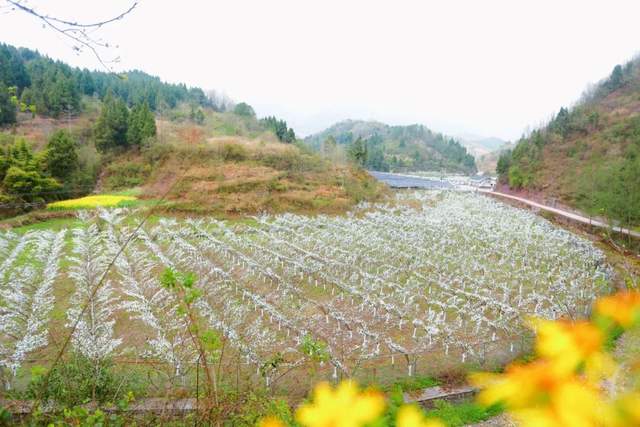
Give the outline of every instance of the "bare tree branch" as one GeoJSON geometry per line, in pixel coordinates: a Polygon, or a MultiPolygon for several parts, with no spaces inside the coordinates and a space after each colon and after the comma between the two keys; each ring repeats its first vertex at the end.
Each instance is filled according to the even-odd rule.
{"type": "Polygon", "coordinates": [[[80,23],[76,21],[69,21],[47,15],[40,14],[35,9],[27,7],[19,0],[5,0],[9,3],[23,11],[31,14],[41,19],[45,19],[50,22],[54,22],[72,27],[81,28],[86,28],[99,27],[121,19],[128,14],[131,13],[138,4],[136,0],[127,10],[112,18],[102,21],[94,23],[80,23]]]}
{"type": "Polygon", "coordinates": [[[26,6],[22,0],[5,0],[12,9],[21,11],[30,14],[43,22],[43,25],[55,31],[72,40],[74,43],[73,49],[79,53],[85,48],[89,50],[103,67],[108,71],[113,71],[107,64],[117,62],[119,58],[109,61],[105,61],[98,52],[98,48],[111,48],[109,44],[94,38],[90,35],[89,30],[96,30],[106,25],[122,19],[133,11],[138,5],[140,1],[134,1],[128,9],[114,17],[97,22],[85,23],[63,19],[39,12],[34,8],[26,6]]]}

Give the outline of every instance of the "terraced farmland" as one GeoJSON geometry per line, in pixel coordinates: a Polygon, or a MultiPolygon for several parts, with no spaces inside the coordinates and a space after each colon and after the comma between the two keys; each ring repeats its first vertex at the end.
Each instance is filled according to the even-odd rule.
{"type": "Polygon", "coordinates": [[[2,232],[0,238],[0,364],[9,387],[24,364],[49,358],[70,326],[78,322],[70,349],[93,359],[124,358],[161,363],[174,381],[188,381],[199,354],[190,341],[188,325],[175,294],[160,285],[160,275],[167,268],[196,274],[195,287],[203,293],[196,303],[197,313],[226,341],[225,354],[256,379],[268,383],[285,375],[296,376],[296,367],[308,366],[316,351],[326,377],[351,376],[367,361],[402,367],[404,374],[412,376],[417,358],[436,353],[458,364],[478,360],[481,344],[492,343],[507,356],[517,350],[524,332],[523,319],[532,315],[549,318],[586,316],[596,295],[605,292],[610,271],[602,254],[593,244],[525,211],[513,208],[476,194],[447,191],[399,193],[392,202],[373,205],[364,204],[343,217],[293,215],[261,216],[247,222],[231,223],[208,219],[159,219],[142,228],[118,258],[99,291],[91,293],[114,256],[133,231],[139,218],[137,212],[120,209],[81,212],[81,226],[58,231],[2,232]],[[52,320],[52,311],[64,314],[52,320]],[[87,310],[80,310],[90,298],[87,310]]]}

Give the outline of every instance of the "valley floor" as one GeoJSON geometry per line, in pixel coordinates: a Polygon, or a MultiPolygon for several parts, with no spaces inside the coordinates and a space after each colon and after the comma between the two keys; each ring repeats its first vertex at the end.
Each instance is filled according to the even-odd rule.
{"type": "Polygon", "coordinates": [[[48,228],[45,224],[0,232],[0,290],[7,322],[0,337],[0,355],[5,392],[15,397],[29,397],[29,388],[37,379],[38,366],[48,366],[69,334],[73,335],[62,362],[72,367],[84,360],[105,362],[121,384],[120,391],[134,390],[137,397],[193,397],[203,386],[203,363],[197,346],[190,336],[194,316],[212,343],[210,358],[216,361],[219,387],[240,392],[259,390],[299,402],[316,382],[351,377],[363,384],[387,386],[415,377],[464,378],[466,370],[497,368],[530,350],[530,335],[521,320],[531,315],[550,318],[586,316],[595,297],[609,291],[607,283],[612,273],[603,252],[591,242],[524,210],[518,209],[474,192],[437,191],[400,191],[385,202],[362,203],[344,216],[260,215],[240,221],[221,221],[210,218],[152,217],[144,227],[136,229],[141,213],[135,209],[85,210],[48,228]],[[131,241],[110,270],[108,263],[130,237],[131,241]],[[172,271],[177,282],[167,287],[167,271],[172,271]],[[182,280],[189,280],[188,288],[175,287],[182,280]],[[20,320],[28,312],[30,326],[20,320]],[[183,306],[188,296],[194,305],[183,306]]]}

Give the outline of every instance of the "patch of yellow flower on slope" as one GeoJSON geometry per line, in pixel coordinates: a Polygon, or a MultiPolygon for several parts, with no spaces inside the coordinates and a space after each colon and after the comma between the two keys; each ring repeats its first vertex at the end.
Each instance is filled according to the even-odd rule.
{"type": "Polygon", "coordinates": [[[130,196],[108,195],[93,195],[80,198],[66,200],[50,203],[46,207],[50,209],[76,209],[85,208],[108,207],[113,207],[125,202],[131,202],[137,200],[136,197],[130,196]]]}

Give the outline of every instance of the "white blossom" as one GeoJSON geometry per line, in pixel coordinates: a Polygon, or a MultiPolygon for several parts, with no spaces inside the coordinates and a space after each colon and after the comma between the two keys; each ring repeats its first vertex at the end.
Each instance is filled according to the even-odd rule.
{"type": "Polygon", "coordinates": [[[67,327],[76,326],[72,339],[72,345],[77,352],[93,360],[100,360],[111,356],[123,340],[114,336],[115,314],[118,301],[110,280],[106,280],[99,286],[101,280],[113,255],[105,246],[104,237],[95,223],[91,222],[87,226],[73,230],[73,251],[74,256],[70,258],[72,264],[69,270],[69,276],[73,281],[76,289],[70,300],[71,306],[67,312],[67,327]]]}

